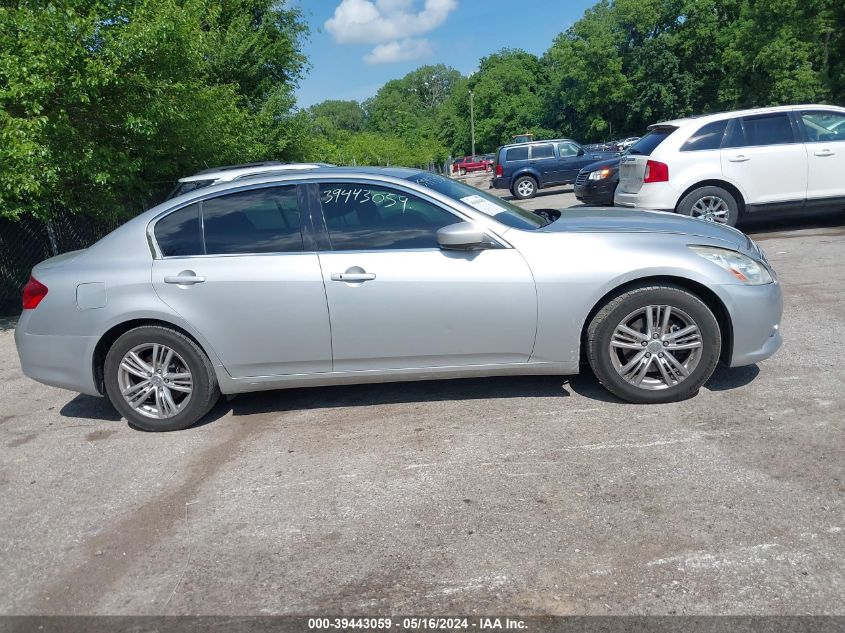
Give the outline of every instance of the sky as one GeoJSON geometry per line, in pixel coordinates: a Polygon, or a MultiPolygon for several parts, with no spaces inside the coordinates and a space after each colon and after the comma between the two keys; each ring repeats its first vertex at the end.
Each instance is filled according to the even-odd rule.
{"type": "Polygon", "coordinates": [[[443,63],[467,75],[475,71],[481,58],[503,48],[518,48],[540,55],[549,48],[555,36],[573,24],[597,0],[292,0],[291,5],[301,9],[312,32],[303,49],[312,67],[297,90],[298,106],[303,108],[328,99],[353,100],[362,101],[371,96],[388,80],[400,78],[421,65],[443,63]]]}

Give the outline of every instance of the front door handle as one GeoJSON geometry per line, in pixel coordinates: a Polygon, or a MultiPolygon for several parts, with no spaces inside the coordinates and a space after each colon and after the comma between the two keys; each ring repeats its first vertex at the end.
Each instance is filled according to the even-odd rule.
{"type": "Polygon", "coordinates": [[[832,156],[836,153],[829,149],[823,149],[814,152],[815,157],[816,156],[823,157],[827,157],[832,156]]]}
{"type": "Polygon", "coordinates": [[[174,276],[164,276],[164,282],[168,284],[187,285],[192,285],[205,282],[205,277],[192,274],[181,274],[174,276]]]}
{"type": "Polygon", "coordinates": [[[750,160],[750,158],[744,155],[738,155],[736,156],[730,157],[727,159],[731,162],[745,162],[749,160],[750,160]]]}
{"type": "Polygon", "coordinates": [[[372,273],[350,273],[333,273],[330,277],[332,281],[353,282],[362,282],[376,279],[376,275],[372,273]]]}

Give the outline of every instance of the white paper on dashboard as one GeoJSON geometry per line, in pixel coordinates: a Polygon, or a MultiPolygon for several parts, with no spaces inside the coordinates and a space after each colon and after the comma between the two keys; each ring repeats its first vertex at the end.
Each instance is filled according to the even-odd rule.
{"type": "Polygon", "coordinates": [[[486,214],[494,216],[506,210],[504,208],[491,201],[484,198],[478,195],[471,195],[461,198],[461,201],[486,214]]]}

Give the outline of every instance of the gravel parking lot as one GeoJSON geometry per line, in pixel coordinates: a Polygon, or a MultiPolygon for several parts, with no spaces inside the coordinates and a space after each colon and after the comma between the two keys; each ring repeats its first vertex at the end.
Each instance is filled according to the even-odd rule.
{"type": "MultiPolygon", "coordinates": [[[[639,406],[622,403],[603,390],[592,376],[510,378],[305,389],[246,395],[218,405],[203,425],[177,433],[155,434],[133,431],[105,401],[39,385],[20,374],[10,320],[0,330],[0,489],[3,498],[0,612],[7,614],[383,614],[477,613],[552,614],[845,614],[845,480],[845,268],[845,215],[747,226],[777,269],[785,290],[784,349],[760,366],[718,371],[696,398],[675,405],[639,406]]],[[[569,206],[577,202],[567,189],[533,199],[532,208],[569,206]]]]}

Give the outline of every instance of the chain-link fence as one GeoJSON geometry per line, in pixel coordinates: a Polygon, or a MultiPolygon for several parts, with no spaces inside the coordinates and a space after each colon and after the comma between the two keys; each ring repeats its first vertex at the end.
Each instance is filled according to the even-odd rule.
{"type": "Polygon", "coordinates": [[[66,215],[47,221],[25,218],[14,221],[0,218],[0,316],[11,316],[21,313],[21,292],[28,279],[33,266],[43,260],[58,254],[78,249],[86,248],[121,224],[126,219],[94,219],[80,216],[66,215]]]}

